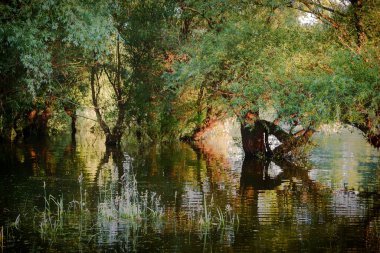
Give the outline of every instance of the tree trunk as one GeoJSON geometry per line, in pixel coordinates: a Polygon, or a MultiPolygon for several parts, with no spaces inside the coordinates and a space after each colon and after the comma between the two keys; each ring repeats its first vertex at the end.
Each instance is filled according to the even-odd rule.
{"type": "Polygon", "coordinates": [[[183,21],[181,28],[180,38],[182,42],[183,41],[187,40],[188,36],[190,33],[190,27],[192,20],[191,18],[185,18],[183,21]]]}
{"type": "Polygon", "coordinates": [[[125,104],[123,97],[123,91],[121,85],[122,85],[121,78],[121,65],[120,44],[120,40],[119,35],[117,36],[116,51],[117,69],[115,74],[116,76],[116,82],[111,82],[113,81],[109,80],[111,84],[114,88],[117,101],[116,100],[118,110],[118,114],[116,123],[112,130],[112,134],[109,137],[108,143],[106,139],[106,144],[111,145],[119,145],[121,141],[121,139],[125,129],[124,122],[126,109],[125,104]]]}
{"type": "Polygon", "coordinates": [[[351,0],[351,2],[354,8],[354,18],[355,26],[357,37],[357,45],[359,52],[366,40],[366,35],[364,31],[364,25],[362,19],[362,15],[363,1],[361,0],[351,0]]]}
{"type": "Polygon", "coordinates": [[[105,144],[108,146],[115,146],[119,145],[121,141],[121,137],[120,135],[112,134],[107,134],[106,136],[106,140],[105,144]]]}
{"type": "Polygon", "coordinates": [[[285,131],[274,122],[270,122],[265,120],[259,119],[258,113],[248,112],[243,123],[241,125],[241,133],[243,149],[247,157],[270,157],[275,156],[285,158],[294,155],[296,148],[307,144],[310,138],[315,131],[309,127],[293,134],[285,131]],[[269,135],[274,135],[282,144],[271,150],[268,140],[269,135]]]}
{"type": "Polygon", "coordinates": [[[43,137],[47,135],[48,123],[48,121],[51,116],[51,110],[48,106],[46,109],[42,111],[43,112],[39,114],[37,110],[34,110],[29,113],[28,118],[28,125],[22,130],[23,134],[24,137],[28,137],[32,136],[43,137]]]}
{"type": "Polygon", "coordinates": [[[66,113],[71,119],[71,134],[73,138],[75,138],[76,130],[76,119],[77,121],[76,109],[73,107],[69,108],[71,107],[66,106],[65,105],[64,110],[66,113]]]}
{"type": "Polygon", "coordinates": [[[142,120],[140,116],[137,116],[136,122],[136,126],[137,128],[135,133],[137,141],[140,143],[142,142],[142,129],[141,131],[142,125],[142,120]]]}
{"type": "Polygon", "coordinates": [[[75,113],[71,118],[71,132],[74,137],[76,133],[76,123],[77,117],[75,113]]]}
{"type": "Polygon", "coordinates": [[[248,112],[245,116],[244,122],[241,125],[241,132],[242,144],[244,152],[246,157],[261,157],[265,156],[269,157],[272,156],[272,152],[269,146],[268,139],[269,131],[268,133],[268,128],[265,124],[266,121],[260,120],[258,112],[248,112]]]}
{"type": "Polygon", "coordinates": [[[108,126],[105,121],[104,121],[99,108],[98,103],[98,95],[99,91],[96,90],[95,83],[96,70],[95,67],[96,63],[93,64],[95,65],[91,67],[91,74],[90,78],[91,92],[92,101],[94,108],[94,110],[96,114],[97,120],[101,128],[106,135],[106,136],[110,134],[110,130],[108,126]]]}
{"type": "Polygon", "coordinates": [[[115,94],[117,98],[118,115],[116,123],[112,130],[112,132],[108,125],[104,120],[100,110],[98,102],[99,89],[100,88],[96,89],[95,82],[96,74],[95,63],[91,68],[91,72],[90,81],[91,89],[92,101],[98,122],[106,137],[105,145],[110,146],[114,146],[119,145],[124,131],[124,127],[125,107],[124,103],[121,97],[120,84],[119,77],[117,77],[118,86],[115,90],[115,94]]]}
{"type": "Polygon", "coordinates": [[[380,133],[376,134],[372,134],[368,136],[368,142],[373,146],[377,148],[380,148],[380,133]]]}
{"type": "Polygon", "coordinates": [[[257,156],[261,156],[266,154],[265,135],[267,134],[265,129],[263,125],[258,123],[253,124],[255,125],[249,125],[247,126],[243,124],[241,124],[241,133],[243,150],[244,150],[246,156],[250,157],[257,156]]]}

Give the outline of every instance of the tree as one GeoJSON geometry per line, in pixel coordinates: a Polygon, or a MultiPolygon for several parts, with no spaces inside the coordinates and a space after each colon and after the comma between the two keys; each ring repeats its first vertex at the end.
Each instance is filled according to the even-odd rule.
{"type": "Polygon", "coordinates": [[[354,125],[363,131],[374,146],[380,146],[379,68],[380,51],[377,46],[380,41],[379,6],[375,1],[325,1],[303,0],[288,1],[270,0],[250,1],[220,0],[206,1],[191,0],[175,1],[118,1],[114,0],[50,1],[31,0],[2,2],[1,34],[0,95],[1,135],[8,138],[32,133],[45,134],[51,115],[66,112],[72,119],[72,129],[75,134],[76,110],[89,87],[91,100],[99,125],[106,137],[106,145],[117,145],[128,128],[140,139],[158,140],[189,136],[193,138],[216,120],[228,114],[236,116],[240,120],[244,149],[248,155],[284,156],[295,153],[294,149],[307,143],[312,134],[321,124],[338,121],[354,125]],[[274,135],[283,143],[280,147],[270,150],[268,135],[274,135]],[[300,20],[306,14],[315,19],[312,23],[301,24],[300,20]],[[273,117],[265,116],[269,111],[273,117]]]}
{"type": "Polygon", "coordinates": [[[380,70],[380,52],[378,46],[380,36],[380,23],[379,14],[380,6],[377,1],[372,1],[352,0],[348,1],[324,2],[309,0],[299,0],[297,5],[292,5],[292,7],[311,13],[318,19],[330,26],[334,31],[335,38],[337,43],[341,44],[341,48],[334,55],[331,70],[335,78],[342,83],[336,85],[341,86],[341,93],[335,95],[341,98],[346,98],[336,104],[342,110],[341,120],[362,130],[371,144],[376,147],[380,147],[380,107],[378,94],[380,86],[378,79],[378,74],[380,70]]]}
{"type": "Polygon", "coordinates": [[[129,76],[127,81],[128,89],[128,98],[127,111],[128,117],[132,123],[136,135],[139,140],[144,138],[152,141],[156,141],[163,138],[167,135],[171,136],[173,131],[171,117],[172,103],[171,105],[172,94],[170,90],[164,90],[164,80],[162,77],[165,67],[165,61],[168,49],[172,46],[174,38],[171,37],[171,18],[174,12],[174,1],[152,1],[144,0],[125,3],[124,8],[128,14],[119,15],[125,25],[122,28],[121,34],[125,42],[126,62],[129,72],[129,76]]]}
{"type": "Polygon", "coordinates": [[[83,82],[85,74],[83,70],[87,63],[88,52],[105,52],[107,48],[107,42],[113,28],[108,15],[107,1],[99,1],[94,6],[92,1],[73,2],[69,0],[65,1],[10,1],[0,5],[3,15],[1,21],[1,49],[2,59],[8,59],[1,62],[0,74],[1,78],[1,99],[2,137],[10,138],[11,132],[15,130],[19,136],[29,133],[46,134],[47,122],[53,113],[52,108],[63,106],[75,121],[75,110],[73,101],[83,90],[83,82]]]}
{"type": "MultiPolygon", "coordinates": [[[[180,90],[189,87],[200,87],[200,91],[206,87],[207,93],[240,119],[242,132],[243,146],[248,156],[260,154],[286,156],[295,148],[307,142],[312,134],[319,125],[335,121],[347,122],[356,126],[368,126],[368,112],[362,113],[369,108],[375,116],[378,107],[377,96],[370,91],[379,89],[377,78],[379,65],[377,53],[371,56],[377,49],[367,42],[365,29],[376,30],[376,26],[370,25],[366,26],[358,17],[366,8],[355,3],[340,7],[334,6],[325,6],[316,1],[296,1],[287,3],[282,1],[259,1],[232,7],[233,1],[229,1],[231,10],[238,9],[238,15],[234,15],[233,11],[224,14],[223,22],[218,24],[218,29],[204,30],[200,32],[202,36],[194,36],[184,51],[189,57],[189,61],[177,63],[174,74],[169,79],[180,90]],[[311,13],[323,22],[312,25],[301,25],[299,19],[304,12],[311,13]],[[275,135],[283,144],[274,150],[269,150],[267,140],[269,134],[275,135]],[[266,111],[273,111],[274,118],[269,121],[261,116],[266,111]],[[356,29],[354,34],[349,30],[350,22],[354,22],[356,29]],[[360,92],[360,99],[354,97],[360,92]]],[[[378,122],[375,127],[371,124],[372,129],[378,129],[378,122]]],[[[378,40],[378,36],[374,35],[372,40],[378,40]]]]}

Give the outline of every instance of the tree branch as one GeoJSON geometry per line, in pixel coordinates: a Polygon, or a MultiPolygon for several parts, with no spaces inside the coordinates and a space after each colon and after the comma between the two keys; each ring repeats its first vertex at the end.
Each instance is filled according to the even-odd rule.
{"type": "Polygon", "coordinates": [[[330,7],[328,7],[314,1],[306,0],[300,0],[301,3],[307,3],[309,4],[317,7],[332,13],[337,14],[344,17],[348,16],[346,14],[341,12],[338,10],[334,9],[330,7]]]}
{"type": "Polygon", "coordinates": [[[208,24],[211,29],[214,29],[213,25],[213,21],[209,18],[204,15],[204,13],[203,13],[198,10],[191,7],[185,6],[181,7],[182,9],[183,10],[188,10],[201,16],[202,18],[206,19],[206,20],[208,24]]]}

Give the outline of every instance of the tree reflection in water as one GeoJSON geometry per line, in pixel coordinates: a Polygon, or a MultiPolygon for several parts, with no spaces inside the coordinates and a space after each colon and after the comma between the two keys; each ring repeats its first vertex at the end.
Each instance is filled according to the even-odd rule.
{"type": "MultiPolygon", "coordinates": [[[[68,251],[101,249],[110,250],[144,250],[158,248],[169,251],[174,248],[184,251],[221,251],[232,250],[246,253],[254,249],[261,251],[286,251],[318,249],[322,251],[375,251],[379,249],[380,208],[378,195],[374,193],[369,195],[346,188],[330,187],[325,178],[318,178],[319,169],[312,166],[305,168],[288,163],[247,159],[239,162],[217,153],[218,149],[202,148],[195,151],[186,144],[181,143],[165,146],[128,146],[121,149],[106,149],[93,141],[77,139],[75,144],[68,138],[47,142],[42,145],[33,142],[2,149],[1,166],[1,192],[0,200],[3,208],[0,217],[2,224],[12,221],[20,214],[25,238],[32,240],[43,248],[47,246],[38,236],[29,236],[33,221],[33,214],[29,215],[24,211],[43,207],[42,184],[46,180],[47,192],[57,197],[63,194],[65,203],[79,197],[78,176],[83,173],[83,186],[87,192],[87,207],[90,211],[84,216],[72,215],[66,216],[62,239],[59,235],[55,242],[51,242],[52,248],[59,250],[60,240],[71,241],[72,245],[68,251]],[[216,225],[204,233],[196,223],[197,213],[203,213],[203,199],[210,205],[219,206],[223,211],[232,209],[240,218],[239,229],[218,229],[216,225]],[[129,207],[127,196],[135,196],[139,204],[134,204],[143,210],[145,198],[149,200],[149,209],[155,208],[151,199],[153,193],[161,197],[160,206],[164,207],[163,220],[137,216],[133,223],[123,217],[121,208],[129,207]]],[[[14,250],[28,248],[26,242],[21,242],[12,246],[14,250]]],[[[363,167],[357,173],[375,173],[369,167],[366,171],[363,167]]],[[[377,185],[373,185],[371,189],[376,189],[377,185]]]]}

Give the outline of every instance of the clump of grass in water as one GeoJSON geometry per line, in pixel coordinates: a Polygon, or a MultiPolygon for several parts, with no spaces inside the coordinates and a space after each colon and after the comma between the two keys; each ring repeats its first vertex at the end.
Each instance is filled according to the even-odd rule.
{"type": "MultiPolygon", "coordinates": [[[[235,230],[237,230],[239,226],[239,216],[234,211],[230,204],[227,204],[224,209],[214,204],[213,196],[209,202],[207,200],[206,195],[203,196],[203,201],[199,203],[198,208],[193,208],[189,211],[181,210],[176,214],[168,212],[166,217],[175,216],[177,217],[174,221],[174,230],[178,227],[184,232],[189,232],[189,233],[197,231],[200,234],[198,235],[207,237],[211,230],[217,230],[222,237],[227,231],[227,234],[233,234],[235,230]]],[[[177,198],[175,194],[175,199],[177,198]]]]}
{"type": "Polygon", "coordinates": [[[63,195],[58,198],[51,195],[48,195],[46,189],[46,181],[43,185],[44,193],[44,208],[42,211],[35,209],[37,213],[34,218],[38,220],[37,224],[34,223],[35,227],[40,233],[42,239],[48,239],[54,242],[58,234],[64,231],[64,219],[74,221],[79,217],[76,211],[76,206],[79,206],[80,216],[80,220],[77,226],[82,230],[83,222],[83,215],[81,214],[86,214],[86,192],[83,186],[83,173],[78,177],[78,181],[80,188],[80,201],[74,200],[70,202],[67,210],[64,209],[64,204],[63,195]],[[74,209],[74,212],[71,210],[74,209]]]}
{"type": "Polygon", "coordinates": [[[106,243],[110,243],[119,242],[121,237],[124,238],[124,246],[127,251],[137,249],[139,233],[147,233],[149,228],[160,231],[162,227],[164,219],[164,208],[161,203],[161,198],[154,192],[145,191],[141,193],[138,189],[136,177],[131,171],[131,164],[129,159],[123,164],[124,174],[120,177],[116,176],[112,177],[112,175],[117,175],[117,170],[105,170],[101,171],[99,184],[103,187],[101,191],[98,207],[98,221],[97,225],[99,230],[99,236],[98,241],[102,241],[106,243]],[[107,178],[107,172],[111,172],[110,178],[107,178]]]}
{"type": "Polygon", "coordinates": [[[62,196],[58,199],[51,195],[47,196],[46,187],[45,181],[43,185],[44,191],[44,210],[38,215],[41,216],[41,221],[39,225],[39,229],[42,239],[47,237],[51,238],[55,238],[57,234],[63,227],[63,217],[64,211],[63,202],[63,198],[62,196]]]}
{"type": "Polygon", "coordinates": [[[80,199],[79,201],[75,200],[72,200],[69,204],[69,209],[74,209],[74,211],[76,210],[76,206],[79,206],[79,209],[82,214],[84,211],[88,211],[86,208],[86,190],[84,190],[83,183],[83,178],[84,180],[83,173],[81,173],[78,178],[78,181],[80,189],[80,199]]]}
{"type": "Polygon", "coordinates": [[[5,227],[1,226],[0,233],[0,239],[1,249],[5,248],[4,247],[4,228],[5,227]]]}
{"type": "Polygon", "coordinates": [[[11,222],[5,225],[0,227],[0,249],[2,250],[7,247],[5,246],[6,242],[12,242],[14,243],[17,237],[17,235],[15,235],[15,231],[19,229],[21,221],[20,217],[21,215],[19,214],[16,218],[14,222],[11,222]]]}
{"type": "Polygon", "coordinates": [[[124,174],[121,178],[121,190],[119,195],[115,196],[115,195],[112,189],[106,190],[105,188],[103,197],[98,206],[98,212],[99,216],[107,220],[115,220],[120,221],[140,223],[143,221],[154,221],[163,218],[164,214],[164,209],[161,204],[161,198],[154,192],[150,193],[146,190],[143,194],[139,194],[137,187],[137,182],[135,176],[133,175],[124,174]]]}
{"type": "Polygon", "coordinates": [[[202,212],[199,212],[191,216],[191,217],[199,222],[196,222],[200,225],[200,229],[202,233],[208,233],[213,226],[217,227],[217,229],[233,229],[239,226],[239,218],[237,214],[233,212],[232,208],[228,203],[223,211],[219,206],[213,206],[213,198],[211,199],[211,203],[207,205],[206,197],[204,194],[203,201],[203,208],[202,212]]]}
{"type": "MultiPolygon", "coordinates": [[[[127,245],[129,245],[128,241],[132,238],[132,245],[137,245],[138,234],[141,232],[147,232],[147,227],[157,230],[161,230],[163,224],[172,222],[164,207],[161,203],[161,198],[154,192],[145,191],[141,194],[138,190],[136,177],[129,168],[124,168],[124,174],[120,177],[114,177],[109,181],[105,179],[104,187],[99,198],[97,224],[100,229],[96,235],[92,235],[90,240],[99,234],[108,243],[116,242],[120,240],[120,233],[118,236],[118,231],[124,231],[121,236],[125,236],[127,245]]],[[[38,229],[43,239],[46,240],[55,241],[58,234],[63,233],[63,221],[74,221],[76,228],[81,226],[82,218],[86,211],[86,192],[83,186],[83,173],[78,177],[78,181],[80,188],[80,197],[79,201],[74,200],[70,202],[69,209],[64,210],[63,197],[57,198],[47,194],[45,181],[43,186],[44,192],[44,207],[43,211],[38,211],[37,215],[39,223],[38,229]],[[81,220],[77,222],[78,212],[75,212],[75,207],[79,207],[81,220]],[[71,207],[74,207],[74,212],[71,211],[71,207]]],[[[234,229],[239,223],[238,216],[233,212],[232,208],[228,205],[224,209],[214,206],[213,199],[208,203],[205,195],[203,198],[203,204],[199,210],[192,213],[185,222],[191,225],[187,228],[181,227],[191,232],[195,229],[200,229],[201,233],[206,236],[210,230],[214,228],[226,230],[231,228],[234,229]]],[[[115,170],[113,175],[117,175],[117,170],[115,170]]],[[[91,228],[96,224],[91,223],[91,228]]],[[[132,166],[127,161],[128,166],[132,166]]]]}

